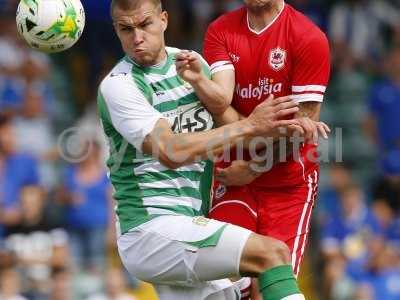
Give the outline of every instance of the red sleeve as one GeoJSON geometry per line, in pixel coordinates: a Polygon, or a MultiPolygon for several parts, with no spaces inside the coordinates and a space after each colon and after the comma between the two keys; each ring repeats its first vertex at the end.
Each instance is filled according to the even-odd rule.
{"type": "Polygon", "coordinates": [[[315,30],[311,35],[307,33],[307,38],[303,39],[296,50],[292,81],[292,92],[298,102],[323,102],[324,96],[328,82],[330,73],[330,53],[328,40],[324,34],[319,30],[315,30]]]}
{"type": "Polygon", "coordinates": [[[208,28],[205,39],[203,53],[204,51],[204,56],[210,67],[211,74],[213,74],[223,70],[231,69],[234,70],[234,67],[231,60],[226,44],[226,32],[224,32],[224,25],[218,20],[211,24],[208,28]]]}

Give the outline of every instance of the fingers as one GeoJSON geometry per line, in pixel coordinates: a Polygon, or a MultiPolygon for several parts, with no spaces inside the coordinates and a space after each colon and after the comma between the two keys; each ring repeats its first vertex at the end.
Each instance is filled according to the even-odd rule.
{"type": "Polygon", "coordinates": [[[303,136],[304,134],[305,133],[303,128],[298,124],[289,124],[291,125],[287,125],[287,128],[291,134],[291,136],[292,134],[293,136],[296,131],[299,136],[303,136]]]}
{"type": "Polygon", "coordinates": [[[277,112],[275,114],[276,119],[278,119],[289,116],[298,112],[299,111],[299,107],[295,106],[297,107],[293,107],[280,110],[277,112]]]}
{"type": "Polygon", "coordinates": [[[289,97],[284,97],[276,99],[272,102],[274,102],[273,107],[273,111],[276,115],[279,111],[291,108],[298,107],[299,104],[293,100],[289,97]]]}
{"type": "Polygon", "coordinates": [[[328,133],[332,132],[330,130],[330,129],[325,123],[321,122],[316,122],[316,126],[319,132],[323,137],[324,139],[328,139],[328,133]]]}
{"type": "Polygon", "coordinates": [[[280,120],[274,121],[274,127],[286,127],[291,130],[294,130],[304,133],[304,131],[303,127],[299,125],[296,119],[292,119],[288,120],[280,120]]]}
{"type": "Polygon", "coordinates": [[[227,172],[225,169],[217,168],[216,167],[215,176],[215,180],[216,180],[225,185],[227,185],[228,181],[227,172]]]}

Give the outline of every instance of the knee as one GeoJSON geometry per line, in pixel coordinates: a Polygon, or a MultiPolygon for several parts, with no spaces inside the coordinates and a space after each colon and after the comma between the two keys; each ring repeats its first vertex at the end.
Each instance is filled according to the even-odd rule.
{"type": "Polygon", "coordinates": [[[267,270],[274,267],[286,264],[291,264],[290,250],[287,245],[283,242],[276,239],[271,238],[262,236],[258,236],[251,248],[251,250],[249,246],[247,258],[242,265],[244,273],[251,274],[249,275],[257,276],[267,270]]]}
{"type": "Polygon", "coordinates": [[[290,264],[290,251],[287,245],[283,242],[279,240],[270,238],[264,238],[262,242],[262,251],[260,251],[260,268],[261,272],[279,265],[286,264],[290,264]]]}

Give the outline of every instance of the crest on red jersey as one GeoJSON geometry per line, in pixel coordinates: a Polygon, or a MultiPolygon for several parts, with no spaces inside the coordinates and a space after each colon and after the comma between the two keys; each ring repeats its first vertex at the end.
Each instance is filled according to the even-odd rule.
{"type": "Polygon", "coordinates": [[[282,69],[284,67],[286,59],[286,51],[278,47],[278,48],[273,49],[270,51],[269,60],[269,64],[273,70],[278,71],[282,69]]]}

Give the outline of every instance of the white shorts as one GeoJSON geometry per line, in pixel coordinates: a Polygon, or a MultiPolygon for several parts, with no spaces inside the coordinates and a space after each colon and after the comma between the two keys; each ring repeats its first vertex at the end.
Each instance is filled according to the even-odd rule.
{"type": "Polygon", "coordinates": [[[119,237],[118,242],[118,248],[120,256],[124,265],[131,274],[137,278],[154,284],[161,300],[225,300],[236,299],[237,290],[228,278],[238,277],[240,260],[244,246],[252,232],[237,226],[201,217],[194,218],[185,216],[161,216],[142,225],[119,237]]]}

